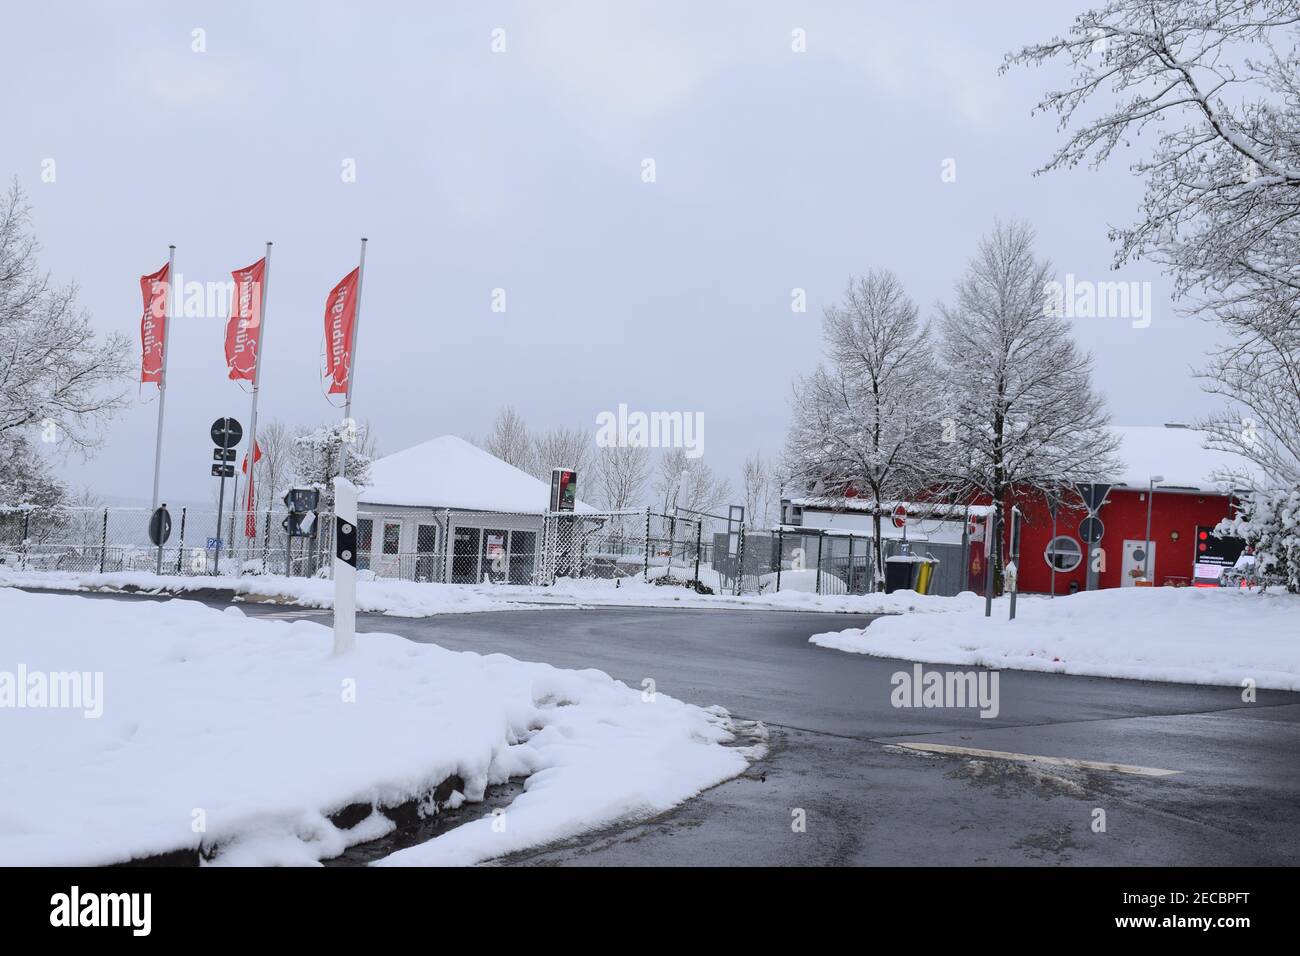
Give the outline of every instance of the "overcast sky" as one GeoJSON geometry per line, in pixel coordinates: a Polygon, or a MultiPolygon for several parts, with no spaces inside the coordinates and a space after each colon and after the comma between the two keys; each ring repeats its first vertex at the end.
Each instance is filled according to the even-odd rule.
{"type": "MultiPolygon", "coordinates": [[[[1158,267],[1140,263],[1113,274],[1106,226],[1131,222],[1142,193],[1122,150],[1108,168],[1031,176],[1061,140],[1053,118],[1029,114],[1058,71],[996,71],[1006,50],[1065,30],[1083,2],[915,3],[545,3],[27,3],[7,8],[0,94],[0,171],[29,190],[45,266],[60,280],[75,279],[96,326],[139,337],[139,276],[162,265],[172,242],[185,280],[224,281],[274,240],[259,416],[307,423],[335,418],[319,382],[323,302],[333,284],[355,265],[360,235],[369,236],[354,413],[374,422],[383,452],[442,434],[483,434],[500,404],[515,404],[535,429],[564,424],[594,429],[597,412],[618,407],[705,413],[705,460],[738,483],[740,461],[755,449],[774,456],[784,442],[791,380],[817,364],[821,309],[840,295],[849,275],[875,266],[895,269],[929,318],[996,217],[1029,219],[1058,271],[1093,281],[1152,281],[1156,305],[1149,329],[1122,318],[1076,320],[1077,340],[1096,357],[1098,385],[1120,425],[1185,420],[1212,407],[1188,375],[1216,338],[1207,323],[1175,316],[1158,267]],[[791,311],[793,288],[807,289],[808,312],[791,311]],[[491,312],[492,289],[506,289],[507,312],[491,312]],[[792,52],[793,30],[806,30],[806,53],[792,52]],[[655,160],[656,182],[642,182],[643,159],[655,160]],[[44,160],[55,160],[56,182],[41,182],[44,160]],[[492,52],[493,30],[504,30],[506,52],[492,52]],[[955,160],[956,182],[942,181],[944,160],[955,160]],[[191,51],[200,28],[207,52],[191,51]],[[351,158],[357,181],[342,181],[351,158]]],[[[172,329],[163,491],[169,501],[210,499],[208,424],[222,414],[248,421],[248,395],[225,377],[222,317],[177,319],[172,329]]],[[[68,480],[108,495],[149,499],[156,409],[150,386],[116,421],[93,462],[64,464],[68,480]]]]}

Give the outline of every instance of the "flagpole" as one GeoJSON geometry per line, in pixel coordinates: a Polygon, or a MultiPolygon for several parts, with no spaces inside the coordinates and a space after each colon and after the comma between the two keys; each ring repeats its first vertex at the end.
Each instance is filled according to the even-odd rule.
{"type": "Polygon", "coordinates": [[[271,268],[271,260],[272,242],[266,241],[265,263],[260,292],[259,317],[260,328],[258,334],[258,341],[255,359],[250,416],[248,452],[246,454],[249,464],[250,480],[255,467],[256,447],[257,413],[261,366],[265,342],[266,304],[271,268]]]}
{"type": "Polygon", "coordinates": [[[159,390],[154,473],[151,513],[159,507],[160,485],[161,451],[163,432],[166,389],[166,374],[168,355],[168,342],[172,320],[172,290],[174,286],[174,263],[175,245],[169,245],[169,252],[166,313],[164,321],[162,359],[159,381],[159,390]]]}
{"type": "MultiPolygon", "coordinates": [[[[351,347],[349,351],[349,361],[344,420],[346,429],[352,418],[352,402],[360,324],[367,238],[362,236],[361,240],[356,299],[353,323],[351,347]]],[[[339,476],[346,478],[347,440],[340,445],[339,476]]],[[[351,432],[355,437],[355,426],[351,432]]]]}

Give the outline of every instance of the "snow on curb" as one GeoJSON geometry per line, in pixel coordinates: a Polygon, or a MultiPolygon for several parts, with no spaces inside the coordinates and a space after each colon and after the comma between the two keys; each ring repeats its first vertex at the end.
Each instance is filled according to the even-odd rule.
{"type": "Polygon", "coordinates": [[[757,750],[737,747],[725,710],[694,707],[659,693],[650,698],[597,670],[577,671],[419,644],[388,634],[361,634],[354,653],[333,658],[329,629],[317,623],[255,620],[234,606],[218,612],[195,602],[96,601],[0,588],[0,615],[7,635],[0,647],[0,721],[10,745],[0,749],[0,865],[94,865],[190,849],[225,865],[313,863],[392,830],[393,823],[376,811],[352,829],[340,830],[327,817],[350,805],[389,807],[427,798],[436,785],[458,776],[465,788],[452,802],[481,800],[488,786],[523,776],[528,780],[503,817],[468,822],[417,848],[422,862],[469,864],[642,814],[653,815],[743,771],[757,750]],[[37,686],[76,671],[97,694],[73,707],[38,706],[37,686]]]}
{"type": "Polygon", "coordinates": [[[1184,683],[1237,686],[1249,678],[1260,688],[1300,691],[1300,596],[1281,593],[1257,593],[1231,589],[1135,588],[1082,593],[1064,597],[1020,596],[1016,621],[1008,621],[1005,598],[995,602],[992,618],[983,618],[982,609],[964,609],[954,614],[892,617],[876,620],[868,628],[818,634],[809,639],[813,644],[842,651],[916,661],[1184,683]]]}
{"type": "MultiPolygon", "coordinates": [[[[681,586],[650,584],[637,578],[624,579],[617,588],[611,579],[562,579],[551,587],[445,584],[380,579],[357,582],[357,609],[406,617],[560,606],[662,607],[816,611],[834,613],[899,613],[954,610],[979,606],[980,599],[968,592],[954,597],[923,596],[908,590],[891,594],[819,595],[803,589],[808,571],[794,588],[774,593],[739,595],[702,595],[681,586]]],[[[214,590],[234,593],[246,599],[278,601],[306,607],[327,608],[333,607],[333,581],[313,578],[289,578],[274,575],[224,576],[176,576],[137,572],[87,573],[18,571],[0,566],[0,585],[58,590],[97,590],[179,594],[214,590]]]]}

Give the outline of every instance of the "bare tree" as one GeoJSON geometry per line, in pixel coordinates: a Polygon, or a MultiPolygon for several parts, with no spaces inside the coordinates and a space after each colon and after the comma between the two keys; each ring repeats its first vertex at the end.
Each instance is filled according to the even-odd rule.
{"type": "MultiPolygon", "coordinates": [[[[996,509],[1030,489],[1058,502],[1069,483],[1106,477],[1118,470],[1116,437],[1108,430],[1109,418],[1092,384],[1092,358],[1074,344],[1067,321],[1047,308],[1045,291],[1053,277],[1051,263],[1035,256],[1033,230],[1024,223],[999,224],[981,243],[963,278],[957,283],[955,303],[942,307],[942,355],[948,387],[944,409],[951,439],[946,470],[968,491],[989,495],[996,509]]],[[[996,580],[1001,581],[1001,548],[991,548],[996,580]]]]}
{"type": "Polygon", "coordinates": [[[852,493],[873,500],[875,579],[883,579],[881,508],[889,501],[904,499],[932,484],[938,475],[935,468],[942,432],[933,410],[940,381],[926,329],[919,324],[917,309],[893,274],[882,269],[850,281],[842,304],[826,308],[823,327],[828,363],[795,384],[793,419],[787,441],[785,460],[790,480],[835,502],[852,493]]]}
{"type": "Polygon", "coordinates": [[[481,444],[484,449],[505,462],[530,473],[534,472],[534,445],[523,417],[511,406],[507,405],[500,409],[494,421],[492,431],[481,444]]]}
{"type": "Polygon", "coordinates": [[[766,527],[771,524],[775,479],[772,469],[758,451],[745,460],[742,467],[742,475],[746,526],[757,528],[766,527]]]}
{"type": "Polygon", "coordinates": [[[675,506],[692,511],[713,514],[719,513],[731,500],[733,493],[730,481],[716,474],[702,457],[688,458],[684,449],[665,449],[659,461],[658,474],[654,487],[656,506],[661,505],[666,514],[675,506]]]}
{"type": "Polygon", "coordinates": [[[591,433],[580,429],[560,426],[536,435],[532,443],[532,473],[541,480],[549,483],[553,467],[572,468],[578,472],[580,492],[593,460],[594,441],[591,433]]]}
{"type": "Polygon", "coordinates": [[[595,457],[594,476],[595,498],[612,511],[630,510],[644,505],[646,487],[650,472],[650,454],[648,448],[616,445],[600,448],[595,457]]]}
{"type": "Polygon", "coordinates": [[[88,314],[77,306],[75,284],[57,287],[37,263],[38,244],[30,232],[30,208],[17,181],[0,200],[0,438],[18,429],[39,425],[57,439],[84,450],[98,445],[103,424],[125,403],[124,379],[130,369],[125,336],[114,334],[97,338],[90,327],[88,314]]]}

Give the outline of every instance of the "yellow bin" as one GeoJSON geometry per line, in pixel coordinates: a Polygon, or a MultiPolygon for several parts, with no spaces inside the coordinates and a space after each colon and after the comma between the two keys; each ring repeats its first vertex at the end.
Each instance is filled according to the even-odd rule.
{"type": "Polygon", "coordinates": [[[927,557],[921,562],[919,567],[915,589],[919,594],[928,594],[933,577],[934,566],[939,562],[933,558],[927,557]]]}

